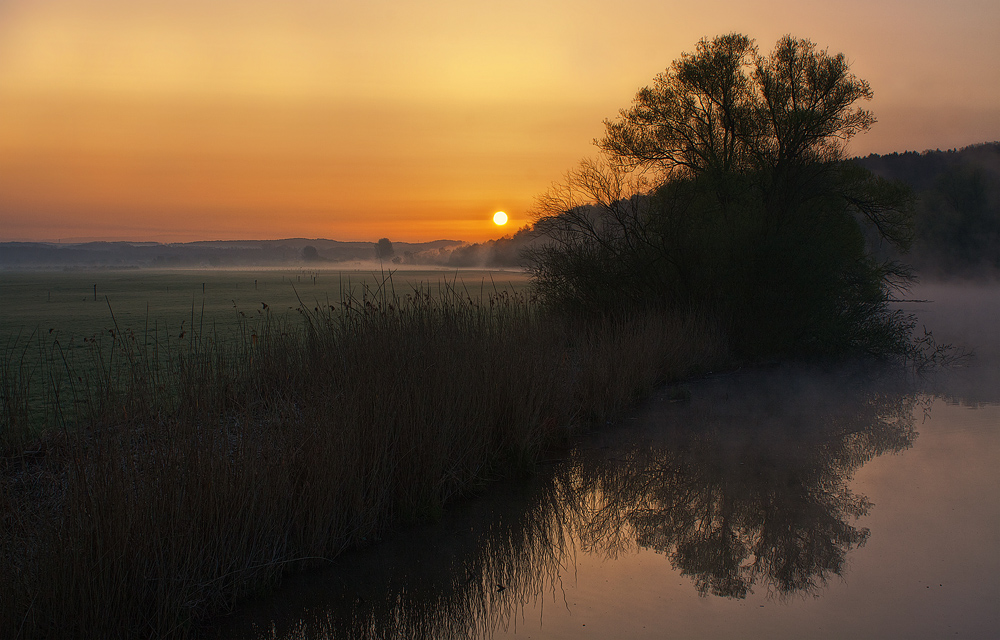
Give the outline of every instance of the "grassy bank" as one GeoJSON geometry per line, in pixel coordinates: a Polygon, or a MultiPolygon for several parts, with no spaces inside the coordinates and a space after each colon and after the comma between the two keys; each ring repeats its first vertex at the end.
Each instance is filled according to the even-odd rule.
{"type": "Polygon", "coordinates": [[[273,584],[282,573],[315,565],[345,550],[372,542],[390,527],[436,515],[450,499],[531,464],[541,452],[577,426],[619,412],[653,386],[715,364],[725,353],[722,339],[696,322],[659,316],[584,323],[544,315],[525,297],[502,292],[475,302],[456,290],[391,296],[380,294],[346,298],[333,308],[302,308],[300,320],[244,324],[238,341],[196,335],[182,346],[149,342],[125,328],[90,346],[88,364],[62,358],[56,345],[40,352],[9,349],[0,371],[3,456],[0,496],[0,633],[5,637],[183,637],[203,618],[226,610],[238,599],[273,584]],[[40,432],[32,413],[40,405],[49,408],[40,432]]]}

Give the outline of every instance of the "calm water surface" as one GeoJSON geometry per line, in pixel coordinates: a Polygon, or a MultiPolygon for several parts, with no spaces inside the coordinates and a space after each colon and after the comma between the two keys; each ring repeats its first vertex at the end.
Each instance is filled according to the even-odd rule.
{"type": "Polygon", "coordinates": [[[547,462],[531,480],[496,486],[489,495],[452,508],[441,521],[339,559],[327,570],[288,579],[278,595],[249,604],[206,635],[230,638],[945,638],[1000,638],[1000,352],[1000,287],[952,286],[917,290],[915,298],[947,298],[952,315],[929,303],[911,304],[940,339],[975,347],[979,356],[962,367],[923,378],[849,365],[830,369],[787,367],[738,371],[690,383],[688,401],[671,402],[667,391],[622,422],[585,438],[547,462]]]}

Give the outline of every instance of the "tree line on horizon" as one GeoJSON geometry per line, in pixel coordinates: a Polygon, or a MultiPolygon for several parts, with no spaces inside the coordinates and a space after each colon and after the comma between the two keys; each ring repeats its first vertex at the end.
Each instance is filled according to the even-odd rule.
{"type": "Polygon", "coordinates": [[[959,149],[867,155],[854,161],[878,175],[905,183],[913,189],[916,197],[914,215],[914,243],[905,258],[920,274],[929,276],[1000,277],[1000,142],[988,142],[969,146],[959,149]]]}

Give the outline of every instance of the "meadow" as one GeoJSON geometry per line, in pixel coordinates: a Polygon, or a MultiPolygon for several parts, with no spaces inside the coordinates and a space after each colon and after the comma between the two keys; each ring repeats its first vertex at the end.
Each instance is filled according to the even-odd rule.
{"type": "Polygon", "coordinates": [[[204,620],[229,610],[243,597],[274,585],[284,573],[318,565],[348,549],[370,544],[392,528],[436,517],[454,498],[478,491],[493,480],[529,470],[540,457],[581,427],[605,421],[657,386],[716,366],[726,359],[726,341],[702,319],[648,313],[617,319],[586,319],[547,312],[533,299],[522,275],[504,283],[468,274],[431,284],[420,274],[374,274],[366,281],[303,273],[73,273],[4,277],[5,294],[12,298],[3,320],[8,344],[0,364],[0,475],[0,537],[0,634],[11,637],[186,637],[204,620]],[[34,318],[39,330],[13,330],[15,316],[24,327],[34,318]],[[237,299],[256,279],[258,288],[237,299]]]}
{"type": "Polygon", "coordinates": [[[390,279],[377,270],[333,270],[279,269],[257,270],[78,269],[61,271],[45,270],[0,272],[0,345],[15,336],[29,335],[34,331],[65,337],[91,337],[113,328],[114,322],[134,330],[164,330],[180,334],[183,325],[189,330],[229,329],[236,326],[240,313],[259,316],[266,309],[276,313],[293,312],[301,306],[324,307],[352,295],[360,297],[365,289],[377,293],[382,281],[390,286],[389,294],[405,295],[416,289],[439,291],[450,286],[476,298],[502,290],[521,293],[529,285],[526,273],[515,271],[394,270],[390,279]]]}
{"type": "Polygon", "coordinates": [[[254,339],[265,327],[298,323],[300,311],[333,311],[346,300],[388,299],[420,292],[437,296],[447,291],[470,302],[496,293],[519,294],[526,292],[529,277],[521,271],[367,270],[245,269],[77,269],[5,271],[0,279],[0,300],[5,301],[0,316],[0,351],[6,371],[16,362],[27,384],[16,383],[25,405],[22,417],[8,422],[43,427],[65,418],[58,415],[77,410],[73,401],[56,411],[54,395],[60,387],[70,387],[110,365],[116,338],[124,336],[168,361],[174,353],[189,353],[206,340],[216,343],[254,339]]]}

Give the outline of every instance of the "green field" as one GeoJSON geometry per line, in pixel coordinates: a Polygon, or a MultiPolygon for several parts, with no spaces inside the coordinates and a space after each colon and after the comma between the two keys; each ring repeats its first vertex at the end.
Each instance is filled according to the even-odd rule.
{"type": "MultiPolygon", "coordinates": [[[[288,269],[284,270],[128,270],[0,271],[0,346],[15,338],[44,333],[65,341],[102,334],[116,325],[122,330],[128,328],[140,335],[145,331],[178,336],[185,331],[225,333],[236,326],[240,317],[259,317],[266,312],[283,317],[303,304],[311,308],[337,304],[347,292],[360,299],[366,290],[376,293],[387,272],[288,269]]],[[[528,275],[517,271],[489,271],[393,270],[388,285],[389,292],[404,296],[418,287],[434,292],[450,285],[476,299],[497,289],[521,291],[528,286],[528,275]]]]}

